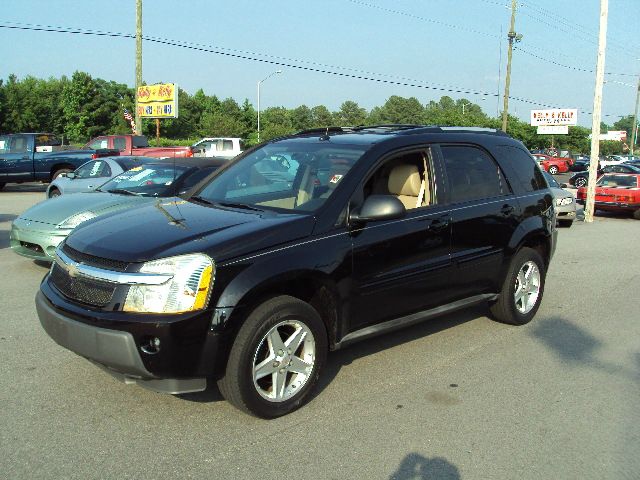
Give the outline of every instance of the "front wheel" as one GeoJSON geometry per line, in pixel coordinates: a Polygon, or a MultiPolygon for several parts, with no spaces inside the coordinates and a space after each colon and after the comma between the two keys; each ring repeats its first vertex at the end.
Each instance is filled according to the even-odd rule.
{"type": "Polygon", "coordinates": [[[558,222],[561,227],[564,227],[569,228],[572,226],[573,222],[573,220],[559,220],[558,222]]]}
{"type": "Polygon", "coordinates": [[[559,170],[557,166],[553,165],[551,165],[548,170],[550,174],[555,175],[557,174],[559,170]]]}
{"type": "Polygon", "coordinates": [[[535,315],[540,305],[543,294],[546,271],[543,259],[537,251],[530,248],[524,247],[514,256],[498,299],[490,308],[491,312],[496,320],[515,325],[523,325],[529,322],[535,315]]]}
{"type": "Polygon", "coordinates": [[[634,211],[633,214],[634,219],[639,220],[640,220],[640,209],[638,209],[634,211]]]}
{"type": "Polygon", "coordinates": [[[4,188],[6,184],[1,182],[0,183],[0,191],[4,188]]]}
{"type": "Polygon", "coordinates": [[[250,314],[240,329],[232,346],[224,376],[218,382],[219,389],[226,400],[242,411],[264,418],[275,418],[289,413],[303,405],[309,396],[325,362],[328,349],[327,333],[323,322],[316,310],[305,302],[291,296],[278,296],[263,302],[250,314]]]}
{"type": "Polygon", "coordinates": [[[49,194],[49,198],[53,198],[57,197],[61,195],[61,193],[59,189],[55,187],[54,187],[50,189],[49,194]]]}
{"type": "Polygon", "coordinates": [[[575,181],[574,183],[577,188],[578,186],[578,188],[587,186],[588,181],[586,178],[582,177],[578,177],[575,181]]]}

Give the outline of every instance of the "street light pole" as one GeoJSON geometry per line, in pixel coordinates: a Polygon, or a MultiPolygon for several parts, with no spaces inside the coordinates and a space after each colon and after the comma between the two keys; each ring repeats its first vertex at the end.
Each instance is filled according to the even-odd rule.
{"type": "Polygon", "coordinates": [[[462,102],[462,112],[464,117],[465,113],[465,108],[467,105],[471,105],[470,101],[469,103],[462,102]]]}
{"type": "Polygon", "coordinates": [[[635,108],[632,127],[632,134],[631,138],[630,153],[632,157],[634,155],[634,151],[635,143],[637,136],[637,126],[638,108],[640,101],[640,77],[638,83],[635,108]]]}
{"type": "Polygon", "coordinates": [[[260,101],[261,83],[262,83],[275,74],[281,74],[283,70],[276,70],[268,75],[263,79],[257,82],[257,136],[258,144],[260,141],[260,101]]]}

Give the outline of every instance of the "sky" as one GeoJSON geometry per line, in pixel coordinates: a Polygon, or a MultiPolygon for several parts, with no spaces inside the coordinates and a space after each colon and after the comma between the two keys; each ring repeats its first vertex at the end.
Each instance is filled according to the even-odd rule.
{"type": "MultiPolygon", "coordinates": [[[[367,109],[382,105],[391,96],[416,97],[423,105],[446,94],[454,99],[465,98],[479,105],[488,115],[497,116],[502,107],[511,1],[505,0],[196,0],[143,0],[143,35],[195,47],[187,48],[148,41],[143,42],[143,78],[146,83],[174,82],[191,94],[200,88],[207,94],[257,104],[257,82],[279,69],[283,72],[261,83],[261,108],[325,105],[334,112],[348,99],[367,109]]],[[[35,31],[5,27],[41,25],[135,35],[135,0],[0,0],[0,79],[12,74],[42,78],[69,76],[76,70],[131,86],[135,84],[135,39],[128,38],[35,31]]],[[[531,109],[554,107],[579,109],[578,124],[590,127],[594,93],[600,2],[596,0],[518,0],[515,28],[523,37],[514,50],[510,96],[509,112],[528,122],[531,109]]],[[[622,116],[633,115],[640,69],[640,0],[610,0],[603,98],[603,121],[610,125],[622,116]]]]}

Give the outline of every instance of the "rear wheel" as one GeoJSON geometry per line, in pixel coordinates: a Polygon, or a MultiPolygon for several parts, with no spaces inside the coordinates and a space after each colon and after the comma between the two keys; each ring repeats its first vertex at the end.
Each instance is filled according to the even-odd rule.
{"type": "Polygon", "coordinates": [[[2,190],[5,186],[6,184],[4,183],[0,183],[0,190],[2,190]]]}
{"type": "Polygon", "coordinates": [[[573,222],[573,220],[559,220],[559,222],[558,222],[561,227],[566,227],[568,228],[572,226],[573,222]]]}
{"type": "Polygon", "coordinates": [[[633,212],[633,217],[638,220],[640,220],[640,209],[637,209],[637,210],[633,212]]]}
{"type": "Polygon", "coordinates": [[[52,181],[59,177],[62,173],[68,173],[74,170],[70,169],[71,168],[60,168],[54,172],[51,178],[52,181]]]}
{"type": "Polygon", "coordinates": [[[559,170],[557,166],[553,165],[551,165],[548,170],[550,174],[554,175],[558,173],[559,170]]]}
{"type": "Polygon", "coordinates": [[[287,414],[303,405],[309,396],[325,362],[328,348],[326,328],[317,311],[307,303],[291,296],[280,296],[269,299],[256,308],[241,327],[232,346],[224,376],[217,383],[224,398],[240,410],[264,418],[273,418],[287,414]]]}
{"type": "Polygon", "coordinates": [[[59,189],[55,187],[54,187],[49,190],[49,198],[52,198],[57,197],[61,195],[61,193],[59,189]]]}
{"type": "Polygon", "coordinates": [[[496,320],[515,325],[523,325],[529,322],[535,315],[539,307],[543,295],[545,278],[546,273],[543,259],[537,251],[530,248],[524,247],[514,256],[498,299],[490,308],[491,312],[496,320]]]}
{"type": "Polygon", "coordinates": [[[588,181],[586,178],[582,177],[578,177],[575,181],[574,183],[577,188],[578,186],[578,188],[587,186],[588,181]]]}

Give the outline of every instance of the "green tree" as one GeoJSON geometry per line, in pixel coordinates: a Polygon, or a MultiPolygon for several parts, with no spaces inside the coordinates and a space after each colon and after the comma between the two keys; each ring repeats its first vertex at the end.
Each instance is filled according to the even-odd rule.
{"type": "Polygon", "coordinates": [[[64,130],[65,135],[73,142],[84,142],[90,138],[90,130],[95,127],[94,120],[95,114],[92,107],[96,105],[98,94],[98,89],[95,82],[89,74],[77,71],[72,76],[71,81],[66,84],[63,89],[61,101],[64,121],[65,121],[64,130]]]}
{"type": "Polygon", "coordinates": [[[380,109],[376,110],[375,115],[371,115],[376,121],[372,123],[407,124],[423,124],[425,111],[423,106],[415,97],[407,98],[394,95],[390,97],[380,109]]]}
{"type": "Polygon", "coordinates": [[[367,113],[366,109],[362,108],[354,101],[346,101],[342,103],[339,111],[332,116],[339,126],[355,126],[364,124],[367,118],[367,113]]]}
{"type": "Polygon", "coordinates": [[[312,120],[312,124],[311,126],[316,128],[332,126],[334,123],[333,117],[331,113],[326,106],[322,105],[318,105],[311,108],[312,120]]]}
{"type": "Polygon", "coordinates": [[[292,125],[295,130],[303,130],[311,128],[313,124],[313,117],[311,109],[305,105],[302,105],[292,110],[291,115],[291,119],[292,125]]]}

